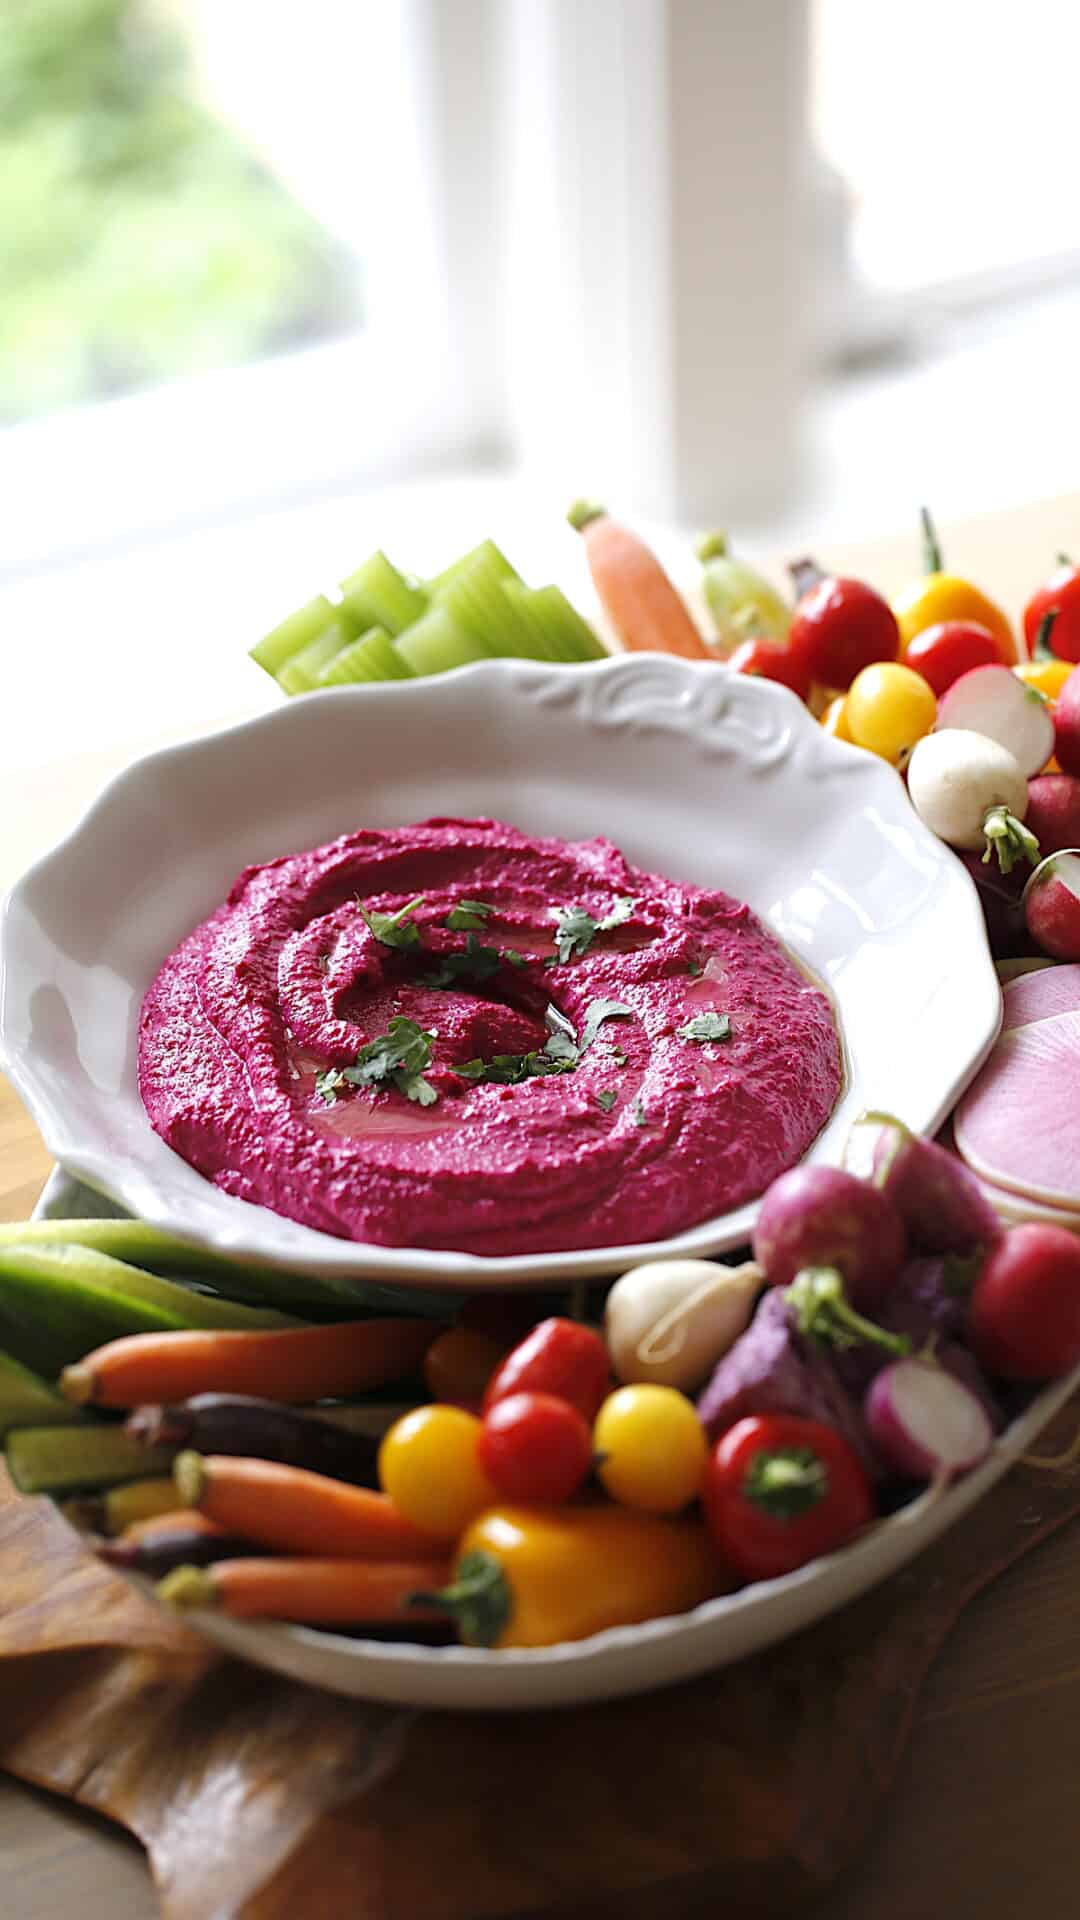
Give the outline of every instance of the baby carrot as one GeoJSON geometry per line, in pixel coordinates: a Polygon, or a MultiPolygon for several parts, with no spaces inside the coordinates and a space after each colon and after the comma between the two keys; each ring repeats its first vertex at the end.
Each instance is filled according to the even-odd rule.
{"type": "Polygon", "coordinates": [[[169,1574],[157,1587],[159,1598],[178,1609],[217,1608],[236,1618],[272,1618],[318,1625],[401,1624],[446,1618],[436,1609],[407,1606],[413,1592],[437,1589],[450,1578],[449,1562],[433,1559],[391,1562],[311,1559],[249,1559],[226,1560],[204,1569],[184,1566],[169,1574]]]}
{"type": "Polygon", "coordinates": [[[195,1507],[229,1531],[284,1553],[319,1555],[326,1558],[382,1559],[431,1557],[437,1550],[434,1539],[400,1514],[385,1494],[282,1463],[184,1451],[173,1466],[179,1506],[195,1507]]]}
{"type": "Polygon", "coordinates": [[[696,660],[714,659],[702,640],[679,593],[651,550],[633,531],[610,519],[604,508],[588,501],[576,501],[567,513],[570,524],[583,535],[590,572],[602,604],[626,649],[665,652],[696,660]]]}
{"type": "Polygon", "coordinates": [[[251,1542],[241,1537],[232,1535],[197,1511],[176,1509],[173,1513],[162,1515],[127,1529],[119,1539],[100,1541],[96,1547],[97,1556],[110,1565],[158,1579],[180,1566],[201,1566],[218,1560],[251,1555],[255,1550],[251,1542]]]}
{"type": "Polygon", "coordinates": [[[440,1329],[438,1322],[417,1318],[382,1318],[281,1330],[240,1332],[197,1330],[130,1335],[108,1342],[62,1372],[59,1385],[65,1396],[76,1403],[129,1409],[150,1402],[173,1402],[204,1391],[249,1394],[293,1403],[364,1392],[413,1373],[440,1329]]]}

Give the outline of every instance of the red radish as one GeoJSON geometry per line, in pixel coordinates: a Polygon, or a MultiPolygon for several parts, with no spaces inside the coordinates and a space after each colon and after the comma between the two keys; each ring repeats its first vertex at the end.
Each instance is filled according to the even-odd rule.
{"type": "Polygon", "coordinates": [[[939,698],[963,675],[977,667],[1004,663],[1002,645],[989,629],[973,621],[949,620],[924,629],[911,640],[904,656],[905,664],[922,675],[939,698]]]}
{"type": "Polygon", "coordinates": [[[905,1259],[905,1236],[900,1216],[890,1201],[873,1186],[838,1168],[804,1164],[780,1176],[769,1188],[761,1204],[753,1238],[753,1257],[771,1286],[788,1286],[804,1268],[829,1268],[843,1276],[855,1307],[871,1311],[888,1293],[905,1259]]]}
{"type": "Polygon", "coordinates": [[[1004,1034],[956,1108],[953,1125],[956,1148],[973,1172],[981,1179],[1044,1204],[1080,1212],[1080,1101],[1074,1096],[1080,1076],[1080,1010],[1042,1019],[1004,1034]]]}
{"type": "Polygon", "coordinates": [[[981,1194],[974,1178],[955,1156],[933,1142],[919,1137],[893,1116],[870,1111],[861,1115],[850,1131],[844,1150],[844,1167],[873,1185],[889,1199],[901,1218],[912,1247],[925,1252],[967,1254],[996,1240],[1001,1229],[995,1215],[981,1194]]]}
{"type": "Polygon", "coordinates": [[[942,1474],[952,1476],[970,1470],[988,1454],[994,1438],[990,1418],[980,1400],[953,1375],[928,1357],[911,1357],[889,1364],[875,1376],[865,1397],[864,1412],[873,1445],[887,1466],[899,1476],[928,1480],[942,1474]]]}
{"type": "Polygon", "coordinates": [[[935,730],[962,729],[992,739],[1012,754],[1025,778],[1037,774],[1054,754],[1054,724],[1044,696],[1003,665],[987,665],[972,669],[958,678],[940,699],[935,730]]]}
{"type": "Polygon", "coordinates": [[[1060,1014],[1080,1010],[1080,965],[1061,965],[1041,968],[1021,976],[1006,985],[1004,992],[1004,1012],[1002,1033],[1060,1014]]]}
{"type": "Polygon", "coordinates": [[[1026,922],[1029,933],[1043,951],[1060,960],[1080,962],[1080,849],[1073,848],[1054,853],[1040,863],[1028,880],[1023,897],[1026,922]]]}
{"type": "Polygon", "coordinates": [[[1002,871],[1008,873],[1021,858],[1037,864],[1038,844],[1023,824],[1027,803],[1027,783],[1013,754],[986,736],[957,727],[925,736],[916,743],[906,769],[909,797],[922,820],[947,844],[960,850],[981,850],[987,863],[995,851],[1002,871]]]}
{"type": "Polygon", "coordinates": [[[1054,714],[1055,743],[1054,751],[1063,772],[1080,776],[1080,672],[1074,670],[1065,682],[1055,703],[1054,714]]]}
{"type": "Polygon", "coordinates": [[[1046,855],[1080,844],[1080,780],[1071,774],[1047,773],[1029,781],[1025,824],[1039,842],[1040,851],[1046,855]]]}
{"type": "Polygon", "coordinates": [[[1008,1230],[991,1253],[977,1277],[969,1305],[969,1337],[975,1353],[987,1370],[1003,1378],[1034,1381],[1058,1378],[1080,1363],[1080,1241],[1057,1226],[1023,1225],[1008,1230]]]}

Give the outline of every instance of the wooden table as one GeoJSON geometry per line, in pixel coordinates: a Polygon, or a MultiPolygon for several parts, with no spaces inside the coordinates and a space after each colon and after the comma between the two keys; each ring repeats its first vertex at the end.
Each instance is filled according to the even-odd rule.
{"type": "MultiPolygon", "coordinates": [[[[1073,1525],[1001,1578],[966,1612],[932,1673],[917,1713],[911,1744],[885,1820],[858,1865],[816,1910],[819,1920],[902,1920],[947,1913],[1011,1920],[1023,1909],[1061,1917],[1077,1910],[1080,1846],[1076,1838],[1075,1792],[1080,1773],[1080,1528],[1073,1525]]],[[[56,1920],[77,1912],[82,1920],[142,1920],[158,1911],[138,1850],[125,1837],[60,1803],[0,1779],[0,1842],[5,1870],[1,1907],[6,1920],[56,1920]]],[[[976,570],[1014,611],[1055,550],[1077,540],[1080,498],[1048,503],[957,529],[949,540],[955,564],[976,570]]],[[[43,816],[28,805],[0,810],[0,885],[76,817],[111,766],[96,762],[42,771],[43,816]]],[[[50,1167],[36,1130],[7,1085],[0,1081],[0,1220],[28,1215],[50,1167]]],[[[889,588],[911,570],[911,538],[821,556],[829,563],[858,567],[889,588]]]]}

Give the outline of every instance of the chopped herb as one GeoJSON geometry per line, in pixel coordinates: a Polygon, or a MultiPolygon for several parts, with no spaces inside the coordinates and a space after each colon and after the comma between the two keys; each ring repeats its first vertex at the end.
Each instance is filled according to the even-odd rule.
{"type": "Polygon", "coordinates": [[[464,948],[441,956],[436,973],[421,977],[420,984],[436,988],[450,987],[463,980],[478,982],[488,979],[502,964],[502,956],[497,949],[484,945],[477,941],[475,933],[469,931],[464,948]]]}
{"type": "Polygon", "coordinates": [[[394,1086],[410,1100],[424,1106],[432,1105],[437,1099],[437,1090],[421,1077],[432,1061],[431,1044],[436,1034],[421,1029],[414,1021],[398,1014],[390,1019],[388,1031],[365,1045],[359,1052],[355,1066],[344,1070],[344,1078],[357,1085],[374,1087],[394,1086]]]}
{"type": "Polygon", "coordinates": [[[511,948],[502,950],[500,957],[504,962],[516,967],[522,967],[528,964],[530,957],[524,953],[511,948]]]}
{"type": "Polygon", "coordinates": [[[550,1036],[542,1052],[551,1060],[573,1066],[577,1064],[580,1050],[573,1039],[560,1029],[556,1029],[550,1036]]]}
{"type": "Polygon", "coordinates": [[[548,1003],[545,1016],[550,1035],[542,1049],[533,1049],[526,1053],[496,1055],[487,1061],[477,1058],[455,1066],[454,1071],[468,1079],[482,1080],[499,1084],[516,1084],[532,1077],[540,1077],[573,1070],[578,1063],[579,1051],[574,1026],[553,1003],[548,1003]]]}
{"type": "Polygon", "coordinates": [[[604,918],[597,920],[581,906],[557,907],[550,909],[550,917],[556,922],[556,946],[557,962],[565,964],[571,959],[583,955],[598,933],[608,931],[626,922],[635,904],[631,897],[618,897],[611,911],[604,918]]]}
{"type": "Polygon", "coordinates": [[[648,1117],[639,1094],[634,1100],[631,1110],[632,1119],[636,1125],[641,1126],[648,1124],[648,1117]]]}
{"type": "Polygon", "coordinates": [[[688,963],[687,971],[691,978],[700,977],[705,971],[704,966],[696,960],[691,959],[688,963]]]}
{"type": "Polygon", "coordinates": [[[701,1044],[729,1039],[731,1035],[731,1023],[728,1015],[706,1012],[692,1018],[678,1030],[679,1037],[701,1044]]]}
{"type": "Polygon", "coordinates": [[[345,1074],[341,1069],[331,1068],[318,1073],[315,1080],[315,1090],[322,1098],[325,1104],[329,1106],[335,1104],[338,1090],[345,1084],[345,1074]]]}
{"type": "Polygon", "coordinates": [[[615,1065],[621,1068],[625,1067],[628,1063],[629,1056],[621,1049],[617,1047],[612,1047],[612,1059],[615,1065]]]}
{"type": "Polygon", "coordinates": [[[555,1003],[549,1001],[545,1010],[545,1023],[552,1034],[559,1032],[563,1033],[567,1038],[576,1043],[577,1038],[576,1029],[570,1020],[555,1003]]]}
{"type": "Polygon", "coordinates": [[[361,916],[375,939],[381,944],[397,949],[405,949],[417,946],[420,940],[420,931],[410,916],[424,903],[424,896],[418,896],[393,914],[369,911],[360,905],[361,916]]]}
{"type": "Polygon", "coordinates": [[[597,1103],[606,1113],[611,1111],[617,1098],[617,1092],[613,1089],[601,1089],[594,1095],[597,1103]]]}
{"type": "Polygon", "coordinates": [[[624,1003],[611,999],[600,998],[591,1002],[587,1008],[580,1038],[580,1052],[584,1053],[595,1039],[601,1025],[611,1019],[632,1017],[632,1009],[624,1003]]]}
{"type": "Polygon", "coordinates": [[[493,906],[483,902],[463,899],[449,912],[445,925],[452,930],[464,930],[482,927],[487,919],[495,910],[493,906]]]}

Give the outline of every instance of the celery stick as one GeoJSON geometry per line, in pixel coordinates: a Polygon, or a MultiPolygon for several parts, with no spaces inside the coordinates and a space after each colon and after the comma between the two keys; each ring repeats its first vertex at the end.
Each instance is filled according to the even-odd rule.
{"type": "Polygon", "coordinates": [[[20,1428],[8,1433],[5,1444],[6,1465],[16,1488],[25,1494],[68,1493],[81,1488],[97,1488],[169,1473],[175,1449],[148,1447],[126,1433],[121,1425],[102,1425],[20,1428]]]}
{"type": "Polygon", "coordinates": [[[250,649],[250,657],[270,675],[277,678],[282,667],[320,634],[334,617],[334,608],[325,596],[319,595],[291,614],[250,649]]]}
{"type": "Polygon", "coordinates": [[[549,585],[536,589],[520,588],[509,582],[506,588],[507,597],[516,603],[523,612],[527,606],[531,615],[541,623],[550,643],[559,650],[556,657],[568,661],[609,658],[609,651],[557,586],[549,585]]]}
{"type": "Polygon", "coordinates": [[[76,1423],[86,1418],[82,1410],[65,1399],[45,1380],[6,1354],[0,1351],[0,1439],[13,1427],[56,1426],[76,1423]]]}
{"type": "Polygon", "coordinates": [[[386,630],[375,627],[340,651],[318,677],[319,687],[362,681],[372,682],[413,677],[386,630]]]}
{"type": "Polygon", "coordinates": [[[492,540],[486,540],[454,561],[439,574],[426,582],[426,590],[432,599],[438,598],[462,573],[480,562],[490,577],[505,580],[519,580],[520,576],[498,546],[492,540]]]}
{"type": "Polygon", "coordinates": [[[350,636],[336,616],[315,638],[284,664],[277,676],[278,682],[285,692],[291,695],[314,690],[317,684],[317,676],[350,641],[350,636]]]}
{"type": "Polygon", "coordinates": [[[343,608],[355,610],[363,628],[379,625],[390,634],[397,635],[421,617],[427,608],[427,595],[421,588],[411,585],[381,550],[377,550],[362,566],[340,583],[343,608]]]}
{"type": "Polygon", "coordinates": [[[535,645],[529,626],[505,591],[503,578],[484,556],[461,568],[457,576],[441,593],[438,604],[453,616],[470,637],[492,657],[535,657],[535,645]]]}
{"type": "Polygon", "coordinates": [[[416,675],[436,674],[478,660],[491,657],[487,649],[466,632],[444,605],[431,606],[426,614],[395,639],[394,645],[410,672],[416,675]]]}

